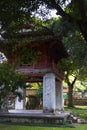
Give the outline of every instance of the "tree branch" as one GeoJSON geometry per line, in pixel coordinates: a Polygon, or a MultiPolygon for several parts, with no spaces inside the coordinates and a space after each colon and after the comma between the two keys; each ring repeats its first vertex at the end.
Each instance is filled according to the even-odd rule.
{"type": "Polygon", "coordinates": [[[70,85],[71,87],[71,84],[68,77],[69,76],[68,72],[66,72],[65,77],[67,79],[65,79],[69,87],[70,85]]]}
{"type": "Polygon", "coordinates": [[[57,10],[57,15],[59,15],[66,19],[68,22],[73,23],[77,23],[77,19],[76,21],[75,17],[73,17],[69,14],[68,14],[62,9],[60,5],[55,2],[55,0],[51,2],[50,5],[52,7],[57,10]]]}
{"type": "Polygon", "coordinates": [[[52,9],[56,9],[57,10],[57,14],[61,16],[69,22],[74,25],[78,27],[80,30],[82,34],[86,41],[87,43],[87,34],[85,29],[87,25],[87,24],[86,25],[84,28],[83,24],[84,26],[83,21],[86,23],[87,23],[86,18],[85,20],[85,18],[84,18],[86,14],[85,13],[85,6],[83,1],[81,0],[72,0],[72,2],[76,2],[73,4],[76,4],[77,2],[75,1],[79,1],[78,2],[78,6],[75,7],[78,7],[79,10],[77,11],[80,11],[81,19],[78,19],[73,16],[71,16],[71,15],[66,13],[61,7],[58,3],[55,2],[55,0],[51,2],[50,1],[50,6],[54,8],[52,9]]]}
{"type": "Polygon", "coordinates": [[[77,77],[75,77],[72,83],[72,85],[73,87],[77,79],[77,77]]]}
{"type": "Polygon", "coordinates": [[[85,5],[84,0],[73,0],[74,4],[78,10],[80,14],[81,18],[82,19],[86,18],[85,5]]]}

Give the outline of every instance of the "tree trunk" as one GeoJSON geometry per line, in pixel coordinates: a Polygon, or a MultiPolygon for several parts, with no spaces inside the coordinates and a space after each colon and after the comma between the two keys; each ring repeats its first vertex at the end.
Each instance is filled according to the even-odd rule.
{"type": "Polygon", "coordinates": [[[81,0],[76,1],[78,0],[74,0],[75,3],[74,3],[77,7],[80,13],[79,16],[80,14],[82,18],[80,20],[74,17],[69,14],[68,14],[61,8],[62,7],[55,3],[57,2],[54,2],[51,6],[55,8],[57,10],[57,14],[63,17],[64,18],[70,23],[77,26],[80,30],[87,44],[87,24],[86,15],[85,6],[84,8],[85,3],[81,0]]]}
{"type": "Polygon", "coordinates": [[[73,102],[73,91],[74,85],[77,79],[77,77],[75,77],[73,81],[72,80],[72,84],[69,80],[68,75],[66,75],[68,87],[68,107],[74,107],[73,102]]]}
{"type": "Polygon", "coordinates": [[[8,100],[8,96],[5,97],[1,100],[3,100],[3,104],[1,106],[0,111],[3,112],[8,112],[7,105],[8,100]]]}
{"type": "Polygon", "coordinates": [[[68,92],[68,107],[74,107],[73,102],[73,88],[74,87],[70,86],[67,88],[69,89],[68,92]]]}

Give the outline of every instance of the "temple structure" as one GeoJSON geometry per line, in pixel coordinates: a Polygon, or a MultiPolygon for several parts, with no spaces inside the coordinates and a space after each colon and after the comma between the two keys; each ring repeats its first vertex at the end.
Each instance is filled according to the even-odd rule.
{"type": "MultiPolygon", "coordinates": [[[[29,82],[42,82],[43,84],[43,112],[48,113],[53,113],[58,111],[62,111],[64,109],[63,102],[63,88],[62,84],[63,76],[63,72],[62,72],[58,69],[58,65],[57,65],[60,59],[68,57],[67,56],[67,54],[63,45],[63,44],[60,39],[52,34],[52,32],[50,35],[49,30],[42,31],[44,30],[34,31],[34,35],[32,35],[30,30],[26,32],[25,31],[20,33],[15,41],[18,44],[15,44],[15,47],[12,53],[7,53],[8,50],[3,50],[5,54],[7,57],[8,61],[12,64],[16,63],[19,60],[17,59],[21,59],[21,54],[24,55],[26,60],[26,56],[25,53],[30,51],[34,53],[32,53],[35,57],[34,62],[31,64],[27,64],[29,63],[24,64],[23,61],[21,64],[17,65],[16,70],[19,72],[23,73],[26,77],[26,81],[29,82]],[[19,44],[20,39],[22,40],[21,44],[19,44]],[[23,49],[25,49],[24,53],[23,54],[23,49]],[[37,33],[38,32],[40,33],[37,33]]],[[[18,103],[18,100],[16,99],[15,109],[25,109],[24,105],[24,101],[22,101],[18,103]],[[18,106],[20,105],[21,107],[18,106]]],[[[23,93],[23,90],[20,90],[20,87],[18,91],[22,91],[23,93]]],[[[31,58],[30,56],[29,60],[31,58]]]]}

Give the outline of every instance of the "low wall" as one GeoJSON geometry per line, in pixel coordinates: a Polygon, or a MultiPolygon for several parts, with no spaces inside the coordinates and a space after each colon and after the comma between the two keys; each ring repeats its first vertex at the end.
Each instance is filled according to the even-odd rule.
{"type": "MultiPolygon", "coordinates": [[[[73,99],[73,104],[76,105],[85,105],[86,107],[87,103],[87,99],[73,99]]],[[[65,99],[64,101],[64,105],[67,105],[68,103],[68,99],[65,99]]]]}

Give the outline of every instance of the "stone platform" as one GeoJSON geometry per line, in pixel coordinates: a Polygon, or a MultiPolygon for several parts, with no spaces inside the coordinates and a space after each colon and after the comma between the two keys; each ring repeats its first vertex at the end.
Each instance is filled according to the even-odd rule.
{"type": "Polygon", "coordinates": [[[41,110],[9,110],[9,112],[6,112],[0,113],[0,122],[4,122],[19,123],[27,123],[29,124],[33,123],[40,124],[46,123],[44,124],[64,124],[66,122],[69,115],[69,112],[64,112],[50,113],[43,113],[43,111],[41,110]]]}

